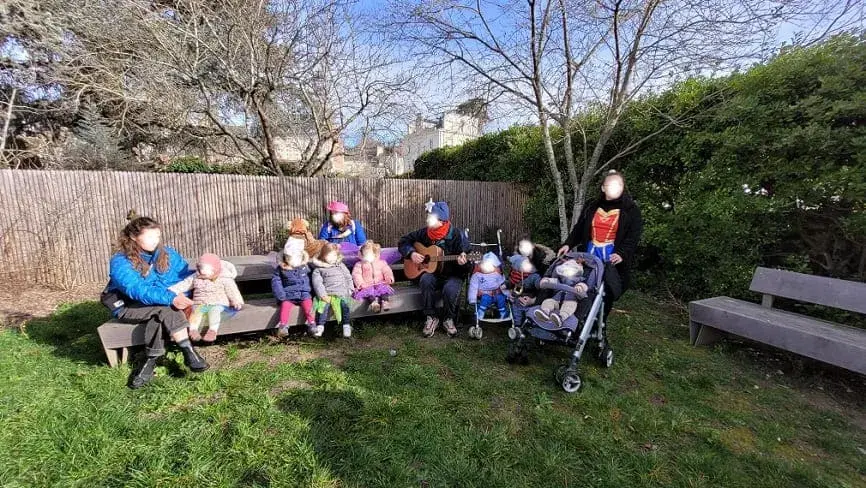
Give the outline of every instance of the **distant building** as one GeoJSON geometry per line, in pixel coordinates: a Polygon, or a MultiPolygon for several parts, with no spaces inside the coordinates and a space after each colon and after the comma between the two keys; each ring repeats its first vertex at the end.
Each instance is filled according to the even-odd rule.
{"type": "Polygon", "coordinates": [[[365,138],[357,145],[351,148],[345,148],[341,166],[333,165],[328,173],[339,176],[350,177],[383,178],[394,175],[393,168],[399,165],[397,161],[402,160],[400,147],[386,145],[372,138],[365,138]]]}
{"type": "Polygon", "coordinates": [[[415,120],[409,127],[408,133],[401,143],[403,156],[401,161],[394,160],[393,174],[399,175],[413,170],[415,162],[421,154],[434,149],[462,144],[481,136],[486,117],[477,113],[475,114],[462,109],[463,105],[457,110],[446,112],[437,121],[427,120],[418,115],[415,120]]]}

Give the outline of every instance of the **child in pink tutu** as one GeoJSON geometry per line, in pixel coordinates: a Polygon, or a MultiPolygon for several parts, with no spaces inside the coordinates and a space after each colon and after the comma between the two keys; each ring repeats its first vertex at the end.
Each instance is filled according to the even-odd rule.
{"type": "Polygon", "coordinates": [[[381,246],[374,242],[368,241],[361,246],[359,253],[361,259],[354,265],[352,274],[356,290],[352,295],[355,300],[368,302],[371,312],[376,313],[390,310],[389,297],[395,293],[390,285],[394,283],[394,275],[388,263],[381,258],[381,246]]]}

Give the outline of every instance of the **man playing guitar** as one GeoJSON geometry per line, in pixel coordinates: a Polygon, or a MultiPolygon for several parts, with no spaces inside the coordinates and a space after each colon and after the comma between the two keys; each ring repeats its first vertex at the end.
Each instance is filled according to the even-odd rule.
{"type": "Polygon", "coordinates": [[[470,249],[469,241],[464,232],[450,221],[450,212],[446,202],[435,202],[431,199],[425,206],[427,213],[427,226],[403,236],[398,243],[399,251],[406,261],[407,277],[409,268],[416,269],[433,260],[438,261],[437,272],[422,272],[417,281],[422,294],[424,312],[426,317],[423,333],[424,337],[432,337],[440,322],[436,308],[436,291],[441,289],[443,298],[442,324],[450,337],[458,335],[455,323],[459,309],[458,296],[470,269],[467,256],[470,249]],[[443,256],[437,258],[421,252],[434,246],[441,248],[443,256]]]}

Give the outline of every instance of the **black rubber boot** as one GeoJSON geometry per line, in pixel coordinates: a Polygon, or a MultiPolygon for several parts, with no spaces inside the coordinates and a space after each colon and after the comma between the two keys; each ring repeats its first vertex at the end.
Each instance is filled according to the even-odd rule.
{"type": "Polygon", "coordinates": [[[133,372],[128,385],[130,389],[138,389],[148,384],[154,378],[154,372],[158,358],[159,357],[147,357],[145,361],[137,371],[133,372]]]}
{"type": "Polygon", "coordinates": [[[181,347],[185,365],[194,372],[202,372],[208,369],[209,367],[208,363],[196,352],[192,345],[184,347],[181,347]]]}

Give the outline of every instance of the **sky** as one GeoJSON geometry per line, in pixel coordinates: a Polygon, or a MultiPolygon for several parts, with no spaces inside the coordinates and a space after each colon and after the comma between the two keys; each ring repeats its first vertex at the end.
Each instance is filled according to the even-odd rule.
{"type": "MultiPolygon", "coordinates": [[[[403,126],[407,122],[414,118],[415,113],[421,113],[425,118],[436,119],[443,110],[456,105],[475,95],[455,81],[455,73],[442,69],[423,84],[419,93],[414,96],[414,110],[395,126],[403,126]]],[[[486,132],[496,132],[517,123],[530,123],[534,121],[531,111],[520,110],[512,104],[497,102],[490,109],[492,119],[485,129],[486,132]]],[[[13,38],[6,38],[0,45],[0,58],[5,58],[20,63],[26,62],[28,58],[26,50],[13,38]]],[[[358,0],[356,5],[357,11],[363,15],[368,15],[372,18],[380,18],[388,7],[388,0],[358,0]]],[[[790,44],[796,33],[804,31],[804,26],[790,22],[780,26],[775,33],[775,38],[771,43],[776,46],[780,46],[784,43],[790,44]]],[[[30,87],[28,94],[33,98],[59,96],[58,89],[47,90],[30,87]]],[[[399,139],[401,128],[396,128],[387,135],[383,134],[381,138],[390,140],[399,139]]],[[[493,24],[493,30],[499,36],[507,22],[502,24],[493,24]]],[[[863,28],[863,8],[861,3],[859,11],[859,26],[863,28]]],[[[347,143],[352,144],[353,135],[349,133],[347,143]]],[[[460,70],[459,65],[451,69],[460,70]]]]}

